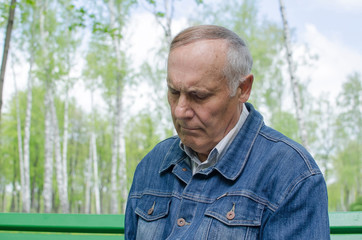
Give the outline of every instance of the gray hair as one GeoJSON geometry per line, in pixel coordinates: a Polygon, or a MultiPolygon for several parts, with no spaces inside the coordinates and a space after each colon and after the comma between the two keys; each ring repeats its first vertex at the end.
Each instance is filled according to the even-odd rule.
{"type": "Polygon", "coordinates": [[[197,26],[190,27],[182,31],[177,35],[173,39],[170,46],[170,52],[177,47],[186,45],[200,40],[223,39],[227,41],[228,43],[227,62],[225,64],[223,70],[223,74],[228,81],[229,88],[231,96],[235,96],[238,85],[244,80],[243,76],[244,77],[250,73],[252,68],[253,60],[249,50],[244,40],[240,38],[237,34],[224,27],[212,25],[201,25],[197,26]]]}

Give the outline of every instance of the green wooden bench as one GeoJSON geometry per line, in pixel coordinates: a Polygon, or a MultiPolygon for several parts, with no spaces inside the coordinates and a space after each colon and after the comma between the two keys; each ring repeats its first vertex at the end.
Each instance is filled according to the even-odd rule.
{"type": "Polygon", "coordinates": [[[331,239],[334,240],[362,240],[362,212],[333,212],[329,214],[330,224],[331,239]]]}
{"type": "MultiPolygon", "coordinates": [[[[0,239],[3,240],[90,240],[119,240],[124,239],[124,215],[96,215],[92,214],[88,215],[84,214],[36,214],[14,213],[0,213],[0,239]]],[[[329,214],[330,220],[331,240],[362,240],[362,212],[334,212],[329,214]]]]}
{"type": "Polygon", "coordinates": [[[52,214],[0,213],[0,239],[3,240],[104,240],[119,240],[124,239],[124,215],[106,215],[84,214],[52,214]]]}

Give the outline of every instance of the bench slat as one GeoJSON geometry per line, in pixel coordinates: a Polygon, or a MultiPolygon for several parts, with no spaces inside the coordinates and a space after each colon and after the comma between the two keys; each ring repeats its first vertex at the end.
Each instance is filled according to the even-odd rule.
{"type": "Polygon", "coordinates": [[[362,234],[362,212],[331,212],[333,213],[329,213],[330,225],[330,230],[331,234],[362,234]]]}
{"type": "Polygon", "coordinates": [[[358,234],[340,234],[334,235],[335,234],[331,235],[331,240],[362,240],[362,235],[358,234]]]}
{"type": "Polygon", "coordinates": [[[0,213],[0,230],[17,231],[53,232],[65,232],[88,233],[124,233],[124,215],[115,215],[107,214],[103,215],[89,214],[31,214],[19,213],[0,213]]]}
{"type": "Polygon", "coordinates": [[[124,240],[124,236],[113,234],[115,235],[95,234],[93,233],[92,235],[88,234],[82,234],[60,233],[62,234],[57,233],[53,233],[31,232],[16,232],[8,231],[4,232],[0,231],[0,239],[3,240],[58,240],[124,240]]]}
{"type": "MultiPolygon", "coordinates": [[[[124,239],[124,215],[116,215],[76,214],[38,214],[16,213],[0,213],[0,232],[1,240],[21,240],[25,239],[30,240],[45,240],[49,239],[60,240],[120,240],[124,239]]],[[[331,237],[332,240],[362,240],[362,212],[333,212],[329,213],[331,237]]]]}

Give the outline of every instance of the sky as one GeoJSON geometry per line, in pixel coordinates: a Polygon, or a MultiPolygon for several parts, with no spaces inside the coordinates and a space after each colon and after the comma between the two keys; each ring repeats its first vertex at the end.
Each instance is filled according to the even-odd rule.
{"type": "MultiPolygon", "coordinates": [[[[309,85],[309,91],[316,97],[322,93],[329,94],[331,98],[336,98],[343,84],[346,80],[348,75],[358,71],[362,75],[362,0],[294,0],[290,1],[286,0],[285,4],[289,26],[294,32],[293,40],[295,41],[296,55],[302,55],[303,53],[300,48],[301,45],[306,44],[312,53],[318,56],[317,61],[311,61],[312,66],[300,68],[296,74],[304,81],[310,80],[309,85]]],[[[281,19],[279,9],[279,1],[275,0],[262,0],[260,3],[260,10],[263,15],[272,20],[281,24],[281,19]]]]}
{"type": "MultiPolygon", "coordinates": [[[[362,76],[362,0],[284,0],[288,23],[292,33],[294,59],[298,61],[305,58],[307,47],[309,54],[318,58],[307,59],[306,64],[297,68],[296,76],[302,83],[307,84],[309,91],[313,97],[317,98],[322,95],[328,98],[333,105],[341,90],[342,85],[350,74],[358,71],[362,76]]],[[[156,47],[163,30],[155,27],[154,17],[146,11],[138,11],[131,20],[132,34],[128,41],[133,43],[130,49],[131,55],[135,60],[135,68],[145,58],[152,47],[156,47]]],[[[193,10],[198,11],[194,0],[176,1],[175,18],[173,22],[173,35],[187,26],[186,16],[193,10]]],[[[261,19],[265,18],[282,26],[278,0],[257,0],[261,19]]],[[[143,94],[133,97],[132,104],[138,106],[147,105],[147,95],[152,93],[147,91],[143,94]]],[[[213,4],[219,0],[212,0],[213,4]]],[[[284,77],[288,77],[286,70],[284,77]]],[[[205,3],[211,1],[204,0],[205,3]]]]}
{"type": "MultiPolygon", "coordinates": [[[[308,89],[314,97],[327,93],[332,102],[337,97],[343,83],[347,80],[347,76],[358,71],[362,76],[362,0],[284,0],[289,26],[293,33],[292,37],[295,60],[304,57],[306,45],[311,54],[318,56],[317,60],[311,59],[306,66],[299,67],[296,73],[301,82],[309,82],[308,89]]],[[[157,24],[153,16],[148,12],[143,10],[145,6],[141,4],[138,10],[132,14],[125,39],[126,46],[134,61],[133,66],[136,70],[145,58],[152,57],[152,50],[157,46],[163,33],[161,28],[157,24]]],[[[173,35],[187,26],[186,16],[193,10],[197,8],[194,0],[176,0],[176,12],[173,24],[173,35]]],[[[257,0],[261,17],[272,21],[282,26],[278,0],[257,0]]],[[[127,89],[128,105],[139,106],[147,105],[148,95],[153,94],[148,88],[140,91],[141,87],[127,89]]],[[[73,89],[72,96],[81,96],[78,100],[80,105],[86,110],[90,110],[90,93],[85,90],[80,81],[73,89]]],[[[14,91],[10,64],[8,64],[4,88],[5,102],[14,91]]],[[[27,78],[20,73],[27,73],[26,69],[22,68],[17,77],[19,89],[25,89],[26,83],[21,81],[27,78]]],[[[215,2],[221,0],[204,0],[205,4],[210,1],[215,2]]],[[[101,103],[100,96],[97,102],[101,103]]],[[[3,39],[0,43],[3,46],[3,39]]],[[[80,72],[79,68],[76,72],[80,72]]]]}

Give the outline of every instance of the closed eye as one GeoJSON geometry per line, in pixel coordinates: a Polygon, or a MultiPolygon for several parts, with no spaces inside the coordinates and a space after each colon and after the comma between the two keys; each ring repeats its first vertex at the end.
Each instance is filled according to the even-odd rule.
{"type": "Polygon", "coordinates": [[[169,94],[170,93],[173,95],[178,95],[180,92],[170,87],[168,87],[169,94]]]}
{"type": "Polygon", "coordinates": [[[191,94],[193,97],[194,98],[198,100],[203,100],[209,97],[209,94],[202,93],[198,92],[191,92],[191,94]]]}

